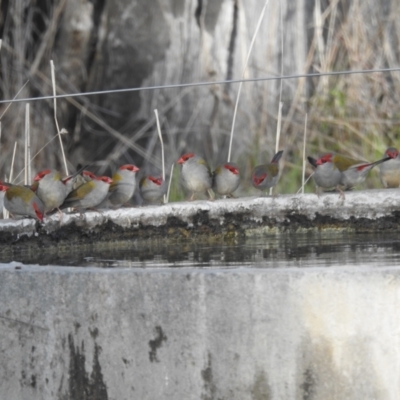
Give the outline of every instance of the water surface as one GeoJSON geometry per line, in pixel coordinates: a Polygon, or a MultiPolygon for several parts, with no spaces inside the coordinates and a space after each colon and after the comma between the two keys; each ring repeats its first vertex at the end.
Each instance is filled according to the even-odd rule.
{"type": "Polygon", "coordinates": [[[194,267],[203,268],[211,267],[232,268],[238,267],[267,268],[300,267],[298,268],[369,265],[392,266],[400,265],[400,239],[396,234],[306,234],[267,236],[237,240],[233,242],[214,244],[183,241],[166,244],[159,241],[152,243],[133,242],[129,249],[99,250],[93,251],[89,250],[52,254],[41,253],[34,257],[30,254],[21,253],[5,259],[0,257],[1,262],[19,261],[25,264],[54,265],[87,267],[120,268],[194,267]]]}

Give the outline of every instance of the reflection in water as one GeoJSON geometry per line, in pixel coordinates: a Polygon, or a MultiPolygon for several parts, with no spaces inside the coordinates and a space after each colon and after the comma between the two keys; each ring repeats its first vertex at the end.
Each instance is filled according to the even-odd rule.
{"type": "Polygon", "coordinates": [[[320,267],[362,265],[372,264],[385,266],[398,265],[400,261],[400,239],[391,234],[341,234],[332,235],[322,234],[304,234],[256,237],[235,241],[235,243],[205,244],[183,241],[168,245],[158,242],[149,244],[133,243],[129,249],[118,249],[103,251],[87,251],[53,255],[38,255],[37,259],[32,259],[32,254],[1,261],[5,262],[14,261],[20,261],[26,263],[37,263],[41,265],[54,265],[113,268],[146,267],[226,267],[232,268],[242,266],[257,268],[308,267],[320,267]]]}

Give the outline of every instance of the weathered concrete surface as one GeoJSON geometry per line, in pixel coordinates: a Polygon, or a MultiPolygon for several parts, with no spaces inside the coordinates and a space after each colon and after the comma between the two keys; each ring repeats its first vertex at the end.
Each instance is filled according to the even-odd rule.
{"type": "Polygon", "coordinates": [[[399,348],[400,304],[400,269],[361,267],[322,269],[188,269],[91,269],[23,266],[18,270],[15,265],[0,267],[0,399],[88,399],[92,400],[115,399],[255,400],[318,399],[325,400],[398,399],[400,380],[399,348]]]}
{"type": "Polygon", "coordinates": [[[318,198],[315,194],[295,195],[284,195],[277,198],[266,197],[172,203],[162,206],[135,208],[129,208],[100,212],[89,212],[83,215],[76,214],[64,215],[62,223],[58,214],[51,216],[42,224],[30,219],[15,221],[5,220],[0,222],[0,244],[2,248],[0,256],[15,251],[33,251],[37,253],[41,251],[69,251],[73,248],[97,247],[102,249],[129,246],[140,240],[150,240],[175,241],[185,239],[192,239],[208,241],[235,240],[235,238],[263,234],[330,231],[367,232],[391,231],[400,232],[400,190],[369,190],[346,193],[345,202],[336,194],[325,194],[318,198]]]}

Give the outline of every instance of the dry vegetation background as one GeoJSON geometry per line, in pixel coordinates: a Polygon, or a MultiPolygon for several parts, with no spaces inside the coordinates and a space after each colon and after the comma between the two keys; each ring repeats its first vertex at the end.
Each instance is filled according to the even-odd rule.
{"type": "MultiPolygon", "coordinates": [[[[11,99],[26,84],[19,97],[32,97],[52,94],[50,64],[52,58],[56,67],[57,94],[206,81],[217,81],[240,78],[257,22],[265,2],[261,0],[169,0],[156,2],[145,0],[0,0],[0,36],[2,40],[0,78],[1,99],[11,99]]],[[[72,171],[77,165],[94,161],[94,171],[110,173],[123,163],[134,163],[147,173],[160,171],[161,157],[153,109],[158,108],[165,142],[167,171],[184,151],[194,151],[205,156],[212,166],[226,159],[238,84],[210,86],[179,89],[162,89],[91,96],[58,100],[58,120],[61,127],[67,129],[63,141],[72,171]]],[[[330,71],[399,67],[400,3],[395,0],[280,0],[270,0],[252,51],[245,78],[262,77],[330,71]]],[[[327,150],[336,150],[352,156],[370,160],[380,157],[388,145],[397,146],[400,127],[399,99],[400,72],[392,72],[284,80],[282,87],[283,110],[280,148],[285,149],[285,168],[277,191],[281,193],[293,193],[300,187],[303,132],[306,112],[308,116],[307,153],[315,156],[327,150]]],[[[280,80],[243,84],[236,123],[232,159],[240,164],[244,174],[242,193],[254,193],[248,178],[254,165],[270,159],[274,152],[280,88],[280,80]]],[[[14,103],[1,117],[0,175],[9,174],[14,142],[19,142],[15,170],[22,170],[25,121],[25,103],[14,103]]],[[[53,101],[31,101],[32,155],[57,134],[53,116],[53,101]]],[[[64,169],[58,138],[52,140],[32,163],[33,172],[49,166],[64,169]]],[[[172,198],[180,198],[180,189],[175,175],[172,198]]],[[[381,186],[373,175],[366,186],[381,186]]],[[[1,116],[7,104],[0,104],[1,116]]],[[[307,189],[314,190],[310,182],[307,189]]]]}

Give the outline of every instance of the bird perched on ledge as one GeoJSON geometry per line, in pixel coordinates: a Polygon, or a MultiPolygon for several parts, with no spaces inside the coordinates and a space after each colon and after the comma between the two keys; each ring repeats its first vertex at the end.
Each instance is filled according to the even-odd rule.
{"type": "Polygon", "coordinates": [[[214,197],[211,191],[212,183],[212,177],[210,169],[206,161],[202,158],[192,153],[185,154],[178,160],[178,164],[181,164],[181,183],[188,191],[192,193],[190,200],[194,200],[195,194],[198,193],[207,191],[210,199],[213,199],[214,197]]]}
{"type": "Polygon", "coordinates": [[[106,198],[109,188],[112,183],[112,179],[106,176],[101,176],[99,177],[95,176],[95,178],[87,182],[71,192],[66,198],[64,202],[60,208],[65,208],[72,207],[76,208],[80,211],[90,208],[95,208],[106,198]]]}
{"type": "Polygon", "coordinates": [[[232,194],[238,187],[240,183],[240,173],[239,168],[237,164],[232,162],[228,162],[224,164],[217,167],[213,173],[213,183],[212,188],[214,193],[218,194],[222,196],[232,196],[232,194]]]}
{"type": "Polygon", "coordinates": [[[68,193],[68,187],[62,180],[60,172],[56,170],[52,169],[47,169],[38,173],[34,179],[34,182],[31,188],[42,201],[45,207],[45,213],[51,212],[53,210],[59,208],[65,199],[68,193]]]}
{"type": "Polygon", "coordinates": [[[0,182],[0,190],[5,191],[4,202],[4,206],[14,217],[15,215],[28,216],[43,221],[45,206],[38,196],[29,188],[24,186],[14,185],[4,182],[0,182]]]}
{"type": "Polygon", "coordinates": [[[342,175],[339,169],[335,165],[332,160],[330,156],[326,157],[324,155],[317,160],[311,157],[307,157],[310,163],[315,169],[313,176],[315,183],[317,187],[317,194],[320,195],[321,189],[328,189],[337,188],[341,194],[343,193],[339,187],[341,180],[342,175]]]}
{"type": "Polygon", "coordinates": [[[383,163],[380,168],[380,179],[382,183],[385,188],[396,188],[400,187],[400,154],[398,150],[393,147],[389,147],[385,152],[385,156],[390,157],[388,161],[383,163]]]}
{"type": "Polygon", "coordinates": [[[42,201],[45,207],[45,213],[49,213],[55,209],[58,209],[72,189],[77,180],[77,178],[84,169],[88,167],[88,164],[71,175],[61,179],[61,175],[59,171],[52,169],[47,169],[39,172],[34,179],[34,183],[30,187],[42,201]]]}
{"type": "Polygon", "coordinates": [[[279,177],[279,161],[282,157],[283,151],[280,151],[275,154],[270,163],[257,166],[255,168],[252,175],[252,183],[254,187],[260,190],[264,190],[273,187],[278,183],[279,177]]]}
{"type": "Polygon", "coordinates": [[[317,165],[320,165],[328,163],[332,163],[336,174],[336,170],[340,171],[341,175],[340,180],[340,186],[344,186],[345,188],[350,189],[359,184],[365,181],[366,177],[373,167],[387,161],[391,157],[384,157],[384,158],[374,162],[368,162],[351,158],[349,157],[331,152],[324,154],[321,158],[317,160],[317,165]]]}
{"type": "Polygon", "coordinates": [[[160,202],[162,198],[165,193],[165,183],[161,177],[156,177],[149,175],[150,176],[145,176],[140,180],[139,185],[140,192],[142,197],[145,202],[150,203],[160,202]]]}
{"type": "Polygon", "coordinates": [[[140,169],[134,165],[130,164],[127,164],[120,167],[112,177],[112,183],[109,189],[107,196],[104,201],[100,204],[98,208],[117,208],[123,205],[129,201],[134,194],[136,187],[136,174],[140,169]]]}

